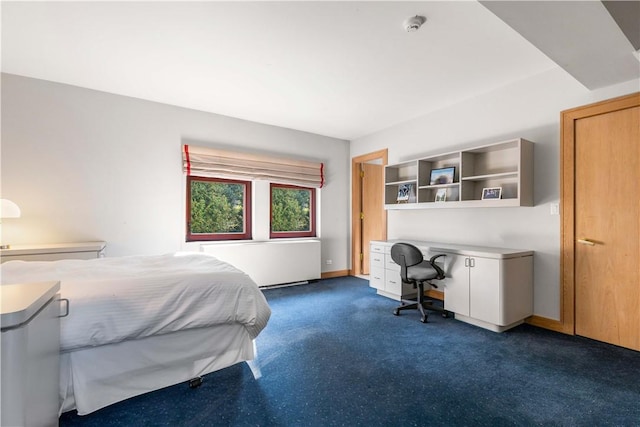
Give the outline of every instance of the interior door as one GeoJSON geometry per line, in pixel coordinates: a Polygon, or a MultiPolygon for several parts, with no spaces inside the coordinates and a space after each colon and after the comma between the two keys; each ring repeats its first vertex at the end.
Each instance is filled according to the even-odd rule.
{"type": "Polygon", "coordinates": [[[382,165],[369,163],[361,163],[361,189],[362,211],[361,220],[362,240],[361,244],[362,252],[362,274],[366,275],[370,274],[369,255],[369,244],[371,240],[384,240],[386,235],[386,220],[384,208],[383,192],[384,186],[384,168],[382,165]]]}
{"type": "Polygon", "coordinates": [[[575,121],[575,197],[574,201],[575,241],[575,334],[640,351],[640,107],[636,106],[581,118],[575,121]]]}

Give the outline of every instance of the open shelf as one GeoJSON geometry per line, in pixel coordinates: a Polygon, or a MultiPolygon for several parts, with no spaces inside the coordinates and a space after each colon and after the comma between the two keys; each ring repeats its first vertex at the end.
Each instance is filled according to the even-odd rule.
{"type": "Polygon", "coordinates": [[[434,155],[391,165],[385,166],[385,209],[405,209],[483,207],[533,206],[533,142],[519,138],[513,140],[447,153],[434,155]],[[483,190],[487,188],[501,188],[501,199],[482,200],[483,190]],[[398,194],[400,190],[408,192],[411,196],[402,198],[398,194]]]}

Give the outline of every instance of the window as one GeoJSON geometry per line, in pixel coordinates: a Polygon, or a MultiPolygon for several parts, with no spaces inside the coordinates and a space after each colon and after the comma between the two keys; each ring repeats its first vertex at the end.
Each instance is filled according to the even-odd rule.
{"type": "Polygon", "coordinates": [[[242,239],[251,239],[251,182],[245,181],[187,176],[187,241],[225,240],[242,239]]]}
{"type": "Polygon", "coordinates": [[[315,211],[315,189],[290,185],[276,184],[271,184],[271,227],[270,238],[295,237],[316,237],[315,222],[316,218],[315,211]]]}

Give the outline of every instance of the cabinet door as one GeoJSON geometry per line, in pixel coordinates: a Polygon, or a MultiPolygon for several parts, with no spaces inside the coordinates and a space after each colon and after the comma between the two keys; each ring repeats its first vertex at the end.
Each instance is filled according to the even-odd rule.
{"type": "Polygon", "coordinates": [[[469,316],[469,268],[465,265],[469,259],[463,256],[447,254],[445,260],[445,267],[446,279],[442,281],[444,286],[444,293],[445,295],[444,306],[446,310],[466,316],[469,316]]]}
{"type": "Polygon", "coordinates": [[[470,301],[469,305],[470,309],[470,317],[497,325],[501,324],[501,304],[500,275],[500,260],[474,257],[470,259],[470,274],[469,285],[470,301]]]}

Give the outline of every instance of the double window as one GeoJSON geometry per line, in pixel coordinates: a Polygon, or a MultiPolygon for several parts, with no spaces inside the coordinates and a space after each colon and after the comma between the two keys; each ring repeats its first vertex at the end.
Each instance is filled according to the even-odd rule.
{"type": "MultiPolygon", "coordinates": [[[[188,176],[187,181],[187,241],[242,240],[252,239],[251,220],[252,210],[251,181],[244,181],[188,176]]],[[[270,188],[270,238],[316,237],[316,189],[289,185],[271,183],[270,188]]]]}
{"type": "Polygon", "coordinates": [[[252,240],[252,213],[261,238],[311,237],[316,235],[316,189],[324,186],[324,163],[287,159],[255,154],[232,152],[211,148],[193,146],[186,144],[182,146],[183,170],[187,177],[186,226],[186,241],[235,240],[252,240]],[[253,185],[255,181],[270,182],[268,195],[266,185],[253,185]],[[258,193],[253,207],[252,187],[258,193]],[[268,220],[270,229],[266,230],[268,220]],[[270,207],[265,203],[270,200],[270,207]]]}

